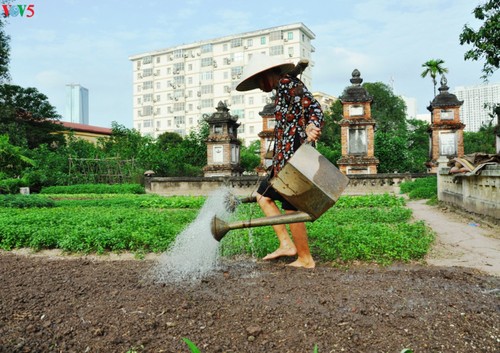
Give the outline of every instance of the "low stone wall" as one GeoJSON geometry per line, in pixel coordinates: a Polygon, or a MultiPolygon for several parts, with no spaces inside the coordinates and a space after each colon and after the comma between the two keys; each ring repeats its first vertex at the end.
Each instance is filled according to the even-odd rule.
{"type": "Polygon", "coordinates": [[[486,165],[479,175],[467,176],[463,174],[449,174],[450,167],[440,167],[438,174],[438,197],[439,201],[465,211],[485,218],[497,224],[500,224],[500,165],[486,165]]]}
{"type": "MultiPolygon", "coordinates": [[[[224,186],[230,188],[235,195],[242,196],[247,196],[256,191],[258,184],[262,177],[253,176],[229,177],[195,177],[191,178],[181,177],[145,177],[146,192],[166,196],[182,195],[191,196],[205,196],[224,186]]],[[[399,185],[404,181],[415,180],[413,179],[428,176],[427,174],[403,174],[394,173],[390,174],[356,175],[348,175],[350,182],[343,194],[350,195],[379,194],[387,193],[399,194],[399,185]]]]}

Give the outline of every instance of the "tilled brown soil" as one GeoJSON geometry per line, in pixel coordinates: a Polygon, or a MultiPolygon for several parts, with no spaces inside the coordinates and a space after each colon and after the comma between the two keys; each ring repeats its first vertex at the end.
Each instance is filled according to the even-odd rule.
{"type": "Polygon", "coordinates": [[[482,274],[474,270],[407,264],[384,267],[362,265],[341,268],[320,264],[314,271],[284,267],[283,262],[266,263],[244,260],[225,263],[212,277],[192,285],[155,284],[143,277],[152,265],[152,261],[96,261],[91,258],[54,258],[0,252],[0,352],[190,352],[181,338],[188,337],[204,352],[312,352],[316,344],[319,352],[398,352],[407,347],[417,352],[500,352],[500,278],[482,274]]]}

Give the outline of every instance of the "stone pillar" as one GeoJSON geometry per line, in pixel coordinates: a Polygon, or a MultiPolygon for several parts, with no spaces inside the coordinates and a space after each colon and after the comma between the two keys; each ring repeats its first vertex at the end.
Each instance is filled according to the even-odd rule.
{"type": "Polygon", "coordinates": [[[274,103],[270,103],[264,106],[263,111],[259,112],[262,118],[262,130],[257,134],[260,138],[260,157],[261,161],[260,165],[256,168],[256,172],[260,175],[266,175],[268,167],[272,165],[273,154],[274,148],[274,130],[276,121],[274,115],[275,105],[274,103]]]}
{"type": "Polygon", "coordinates": [[[441,79],[441,86],[439,89],[440,93],[436,96],[427,108],[431,113],[431,125],[429,129],[430,135],[430,159],[426,164],[429,173],[437,173],[439,165],[438,160],[443,155],[449,159],[456,157],[461,157],[464,155],[463,132],[465,125],[460,121],[459,110],[464,101],[459,101],[455,95],[448,92],[449,88],[444,74],[441,79]]]}
{"type": "Polygon", "coordinates": [[[372,98],[368,93],[361,85],[364,80],[360,77],[360,73],[356,68],[352,73],[352,77],[349,81],[353,84],[348,87],[340,98],[343,106],[343,119],[339,122],[341,129],[342,157],[337,161],[340,171],[346,174],[377,174],[377,166],[380,162],[374,155],[374,130],[375,122],[371,116],[371,106],[372,98]]]}
{"type": "Polygon", "coordinates": [[[209,135],[206,141],[207,147],[207,165],[203,168],[205,177],[226,176],[240,176],[243,170],[240,165],[240,142],[237,138],[237,128],[241,124],[237,123],[238,117],[230,115],[229,110],[225,104],[221,101],[216,108],[217,111],[213,114],[203,118],[209,123],[209,135]]]}

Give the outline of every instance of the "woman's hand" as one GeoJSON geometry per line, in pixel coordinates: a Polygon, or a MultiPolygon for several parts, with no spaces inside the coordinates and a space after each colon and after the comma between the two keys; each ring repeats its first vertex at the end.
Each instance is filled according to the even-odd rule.
{"type": "Polygon", "coordinates": [[[308,141],[312,141],[315,142],[320,139],[321,133],[321,129],[317,127],[312,123],[311,123],[307,125],[305,131],[308,138],[308,141]]]}

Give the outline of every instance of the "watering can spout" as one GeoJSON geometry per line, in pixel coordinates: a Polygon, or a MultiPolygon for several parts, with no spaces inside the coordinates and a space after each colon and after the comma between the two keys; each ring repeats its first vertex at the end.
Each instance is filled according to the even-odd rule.
{"type": "Polygon", "coordinates": [[[295,212],[282,215],[267,217],[257,218],[243,221],[239,221],[231,223],[227,223],[215,216],[212,218],[211,225],[211,231],[214,238],[219,241],[231,230],[243,228],[247,228],[271,225],[295,223],[312,221],[316,220],[313,216],[304,212],[295,212]]]}
{"type": "Polygon", "coordinates": [[[230,229],[228,226],[228,224],[224,221],[215,216],[214,216],[211,222],[211,231],[214,238],[218,241],[220,241],[227,233],[230,229]]]}

